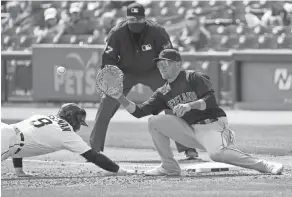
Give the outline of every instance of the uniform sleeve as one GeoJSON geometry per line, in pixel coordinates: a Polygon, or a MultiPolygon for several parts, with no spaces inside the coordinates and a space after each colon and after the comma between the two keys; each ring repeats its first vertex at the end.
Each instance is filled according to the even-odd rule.
{"type": "Polygon", "coordinates": [[[159,33],[158,39],[156,41],[157,46],[156,46],[158,50],[158,54],[163,50],[169,48],[173,48],[170,38],[168,34],[165,29],[161,27],[159,33]]]}
{"type": "Polygon", "coordinates": [[[90,150],[91,149],[88,145],[80,136],[73,132],[68,132],[65,138],[64,140],[63,138],[63,148],[70,151],[78,154],[82,154],[90,150]]]}
{"type": "Polygon", "coordinates": [[[146,101],[143,103],[139,105],[137,105],[136,110],[131,114],[134,116],[138,118],[139,118],[150,115],[156,115],[160,113],[163,110],[167,108],[160,92],[159,91],[155,91],[151,97],[146,101]]]}
{"type": "Polygon", "coordinates": [[[102,55],[102,68],[106,65],[117,65],[119,60],[119,56],[120,52],[119,51],[119,41],[117,38],[117,34],[115,30],[116,29],[112,29],[106,39],[106,42],[103,54],[102,55]]]}
{"type": "Polygon", "coordinates": [[[202,99],[204,100],[206,104],[206,108],[212,108],[217,107],[217,102],[215,97],[214,92],[210,78],[208,76],[201,73],[195,72],[191,73],[190,74],[190,78],[189,76],[190,83],[193,89],[197,95],[198,99],[202,99]]]}

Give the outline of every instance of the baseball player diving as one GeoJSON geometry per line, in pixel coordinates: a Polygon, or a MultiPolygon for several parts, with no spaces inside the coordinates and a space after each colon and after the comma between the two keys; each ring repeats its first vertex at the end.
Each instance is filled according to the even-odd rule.
{"type": "MultiPolygon", "coordinates": [[[[145,17],[145,9],[140,3],[132,3],[127,8],[127,18],[112,29],[107,37],[106,44],[102,57],[102,69],[106,65],[116,65],[123,71],[125,79],[123,80],[124,86],[123,92],[126,96],[134,86],[140,83],[148,87],[154,91],[165,83],[165,79],[162,79],[158,69],[152,59],[158,56],[161,51],[166,48],[173,48],[168,34],[165,29],[155,22],[145,17]]],[[[101,100],[96,116],[95,123],[90,136],[90,145],[97,151],[104,151],[104,147],[107,130],[110,120],[119,108],[120,104],[114,99],[105,95],[101,100]]],[[[187,159],[192,159],[198,157],[198,154],[195,149],[187,147],[183,144],[176,143],[178,152],[185,152],[187,159]]]]}
{"type": "Polygon", "coordinates": [[[217,104],[209,77],[201,73],[193,71],[186,71],[182,69],[182,61],[179,52],[173,49],[165,49],[160,53],[158,58],[154,59],[161,74],[162,78],[166,80],[165,84],[158,88],[148,100],[141,104],[137,105],[124,96],[122,91],[111,92],[105,92],[120,102],[129,113],[138,118],[152,114],[153,116],[148,119],[148,127],[154,143],[159,154],[162,162],[160,166],[144,173],[148,175],[156,176],[161,175],[169,175],[174,176],[182,174],[179,164],[174,158],[170,145],[170,139],[174,140],[191,148],[205,149],[213,161],[220,162],[255,170],[264,173],[281,174],[283,170],[283,165],[279,163],[275,163],[257,158],[233,148],[234,140],[234,133],[229,126],[226,114],[217,104]],[[158,114],[165,109],[171,109],[174,115],[164,114],[158,114]]]}
{"type": "Polygon", "coordinates": [[[103,169],[107,171],[115,173],[119,175],[131,174],[135,172],[122,168],[103,154],[97,152],[89,147],[76,132],[80,129],[81,125],[88,126],[85,121],[86,117],[86,111],[73,103],[69,103],[62,105],[57,115],[35,115],[20,122],[8,125],[1,122],[1,162],[12,156],[16,175],[19,176],[30,176],[23,171],[22,164],[22,157],[31,157],[54,152],[65,149],[75,153],[78,153],[88,161],[93,163],[103,169]]]}

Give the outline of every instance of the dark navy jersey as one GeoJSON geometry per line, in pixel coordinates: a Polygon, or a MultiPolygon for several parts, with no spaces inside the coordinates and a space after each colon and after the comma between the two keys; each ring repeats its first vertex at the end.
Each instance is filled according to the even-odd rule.
{"type": "Polygon", "coordinates": [[[127,25],[127,21],[125,20],[115,26],[110,32],[108,36],[106,41],[106,45],[102,57],[102,67],[109,64],[112,65],[117,65],[124,73],[137,74],[144,74],[157,68],[156,63],[152,61],[154,58],[158,57],[159,53],[164,49],[168,48],[172,48],[172,45],[169,36],[165,30],[165,29],[155,22],[148,19],[146,19],[146,25],[140,35],[140,38],[138,44],[135,40],[134,35],[130,30],[127,25]]]}
{"type": "Polygon", "coordinates": [[[214,93],[211,82],[208,76],[194,71],[181,71],[176,80],[171,83],[167,82],[160,88],[155,91],[151,97],[145,102],[137,106],[135,112],[131,113],[136,117],[141,117],[146,116],[151,114],[156,115],[165,109],[173,109],[176,105],[181,104],[187,103],[201,99],[203,99],[206,103],[206,109],[204,110],[191,109],[190,111],[184,114],[181,118],[191,125],[196,123],[199,121],[211,118],[215,118],[223,116],[226,116],[225,112],[218,106],[214,93]]]}

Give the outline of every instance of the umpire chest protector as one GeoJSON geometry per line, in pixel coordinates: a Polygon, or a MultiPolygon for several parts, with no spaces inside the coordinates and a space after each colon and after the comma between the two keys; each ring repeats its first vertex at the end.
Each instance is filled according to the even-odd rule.
{"type": "Polygon", "coordinates": [[[103,54],[102,63],[103,66],[109,64],[113,65],[117,65],[125,73],[139,75],[143,75],[156,69],[157,69],[156,63],[152,61],[155,57],[158,57],[160,51],[166,48],[172,48],[172,46],[169,37],[164,28],[163,28],[156,23],[146,18],[146,23],[144,28],[140,35],[138,42],[135,41],[134,34],[130,30],[128,26],[127,21],[123,21],[113,28],[110,33],[107,40],[107,45],[103,54]]]}

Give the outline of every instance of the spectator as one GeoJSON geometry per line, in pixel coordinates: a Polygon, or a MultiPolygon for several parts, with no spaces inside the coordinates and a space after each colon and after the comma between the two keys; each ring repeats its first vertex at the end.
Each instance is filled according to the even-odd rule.
{"type": "Polygon", "coordinates": [[[10,35],[15,34],[15,28],[17,27],[18,23],[18,17],[21,12],[21,8],[18,2],[16,1],[11,1],[6,3],[6,11],[7,11],[9,15],[5,20],[1,20],[2,30],[3,33],[10,34],[10,35]]]}
{"type": "Polygon", "coordinates": [[[107,35],[115,24],[115,17],[113,12],[107,12],[103,14],[100,19],[100,24],[103,29],[104,30],[106,35],[107,35]]]}
{"type": "Polygon", "coordinates": [[[185,18],[186,20],[186,26],[183,28],[181,33],[179,37],[179,45],[180,45],[184,46],[185,50],[190,51],[198,51],[203,49],[207,45],[208,41],[211,37],[210,32],[207,31],[204,27],[200,21],[198,16],[194,13],[192,12],[188,14],[187,14],[185,18]]]}
{"type": "Polygon", "coordinates": [[[83,18],[82,15],[82,8],[80,4],[78,3],[72,3],[69,9],[69,15],[70,19],[69,21],[65,23],[66,28],[65,29],[65,34],[73,34],[77,35],[88,34],[93,34],[94,30],[97,28],[98,24],[96,20],[89,18],[83,18]]]}
{"type": "Polygon", "coordinates": [[[263,16],[261,20],[262,21],[262,25],[266,27],[269,26],[287,26],[291,24],[291,17],[288,12],[284,9],[283,4],[281,4],[277,2],[276,1],[273,5],[272,3],[270,10],[267,11],[263,16]]]}
{"type": "Polygon", "coordinates": [[[252,8],[248,7],[245,10],[245,19],[246,23],[249,28],[252,28],[256,26],[261,25],[261,21],[259,17],[253,13],[251,11],[252,8]]]}
{"type": "Polygon", "coordinates": [[[45,26],[42,30],[40,26],[39,29],[35,30],[35,34],[38,38],[37,41],[38,43],[43,41],[46,38],[54,38],[54,41],[52,42],[57,42],[57,41],[63,33],[64,26],[62,21],[58,19],[58,13],[56,9],[54,8],[47,8],[44,13],[45,26]]]}

